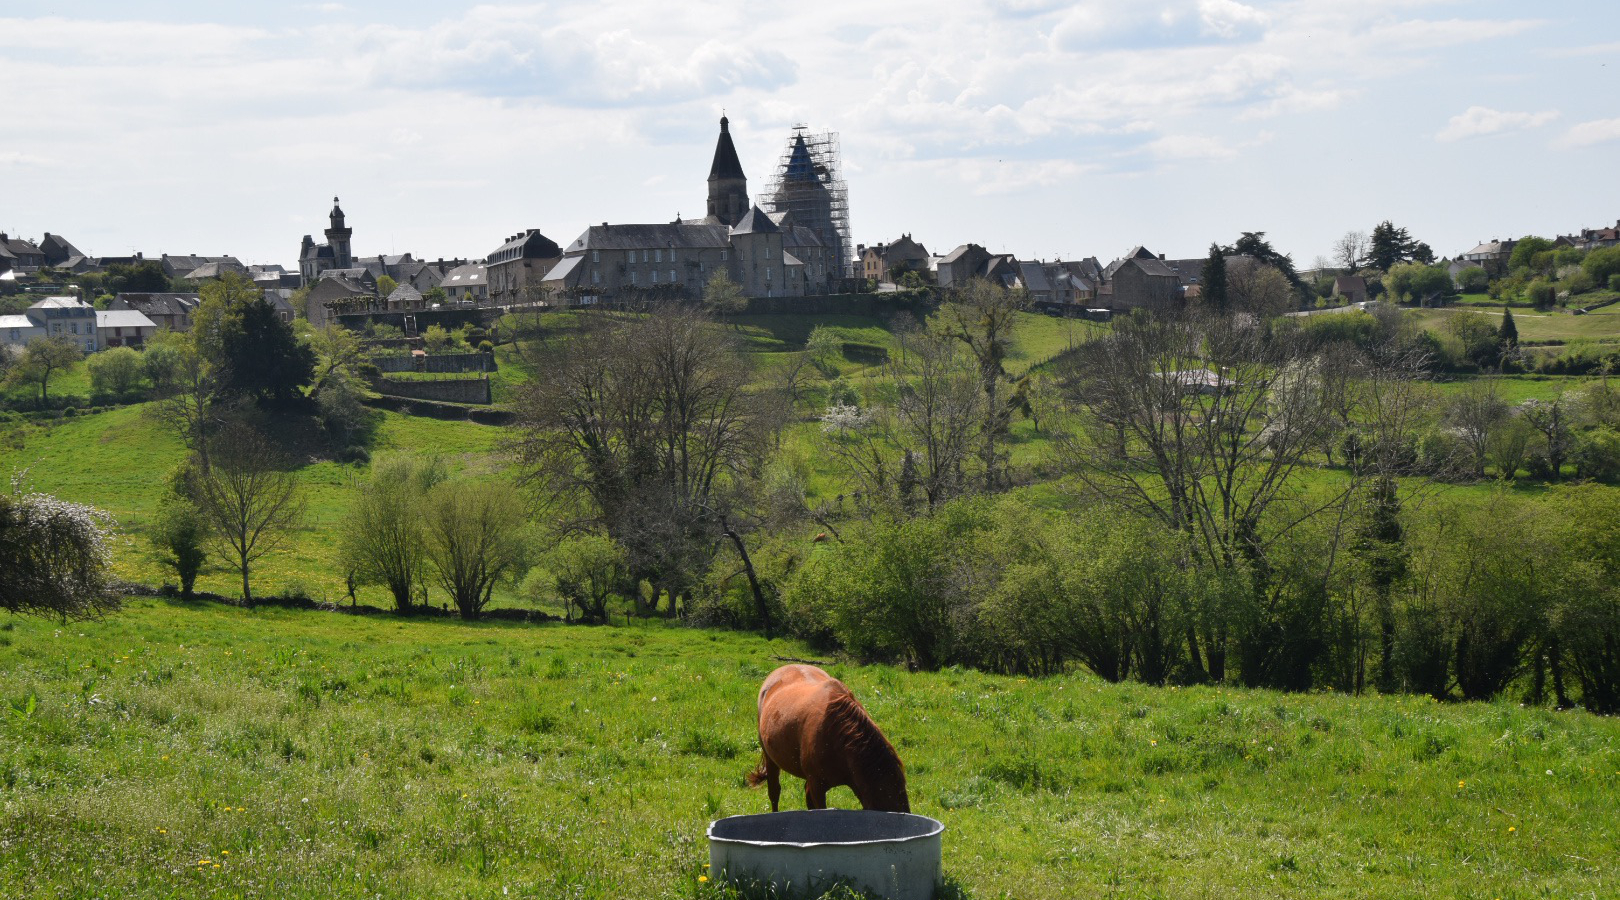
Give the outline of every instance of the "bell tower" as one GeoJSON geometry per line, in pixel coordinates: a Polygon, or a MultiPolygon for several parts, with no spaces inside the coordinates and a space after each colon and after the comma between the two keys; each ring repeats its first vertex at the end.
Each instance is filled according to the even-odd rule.
{"type": "Polygon", "coordinates": [[[729,120],[723,116],[720,120],[720,132],[708,180],[708,195],[707,210],[710,218],[728,226],[735,226],[751,208],[747,191],[747,182],[729,132],[729,120]]]}
{"type": "Polygon", "coordinates": [[[335,268],[350,268],[353,264],[350,240],[353,230],[346,226],[343,212],[338,204],[338,197],[334,196],[334,208],[330,214],[330,227],[324,231],[333,255],[335,268]]]}

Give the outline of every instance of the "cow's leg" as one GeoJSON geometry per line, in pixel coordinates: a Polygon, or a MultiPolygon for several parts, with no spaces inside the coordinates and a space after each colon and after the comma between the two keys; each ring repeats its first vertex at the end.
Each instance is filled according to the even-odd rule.
{"type": "Polygon", "coordinates": [[[779,812],[779,801],[781,790],[779,766],[767,756],[765,761],[767,786],[771,805],[772,812],[779,812]]]}

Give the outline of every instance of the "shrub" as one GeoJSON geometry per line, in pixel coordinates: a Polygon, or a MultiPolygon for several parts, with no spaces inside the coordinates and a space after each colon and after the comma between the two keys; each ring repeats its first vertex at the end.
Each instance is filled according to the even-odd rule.
{"type": "Polygon", "coordinates": [[[841,346],[842,355],[848,360],[855,362],[863,362],[876,364],[886,362],[888,358],[888,352],[885,347],[873,344],[857,342],[844,342],[841,346]]]}
{"type": "Polygon", "coordinates": [[[1556,298],[1556,291],[1554,285],[1544,280],[1539,279],[1530,283],[1525,290],[1526,299],[1540,309],[1551,308],[1556,298]]]}
{"type": "Polygon", "coordinates": [[[1607,426],[1600,426],[1577,435],[1571,459],[1576,466],[1578,477],[1601,481],[1611,481],[1620,475],[1620,433],[1607,426]]]}
{"type": "Polygon", "coordinates": [[[133,393],[139,385],[143,375],[143,362],[141,354],[128,347],[117,347],[91,355],[87,362],[92,392],[97,395],[121,398],[133,393]]]}
{"type": "Polygon", "coordinates": [[[1597,283],[1591,275],[1584,271],[1577,270],[1564,279],[1561,285],[1562,289],[1567,291],[1572,295],[1576,295],[1589,292],[1596,288],[1597,283]]]}
{"type": "Polygon", "coordinates": [[[487,354],[493,353],[494,347],[490,341],[486,340],[479,341],[478,348],[477,348],[479,352],[487,354]]]}
{"type": "Polygon", "coordinates": [[[208,531],[206,525],[191,502],[179,497],[171,497],[160,506],[149,534],[150,541],[160,554],[159,562],[175,573],[180,582],[181,597],[188,600],[192,597],[196,580],[206,563],[208,531]]]}
{"type": "Polygon", "coordinates": [[[1468,293],[1478,293],[1486,291],[1490,280],[1485,268],[1475,266],[1463,269],[1458,274],[1456,279],[1459,289],[1468,293]]]}
{"type": "Polygon", "coordinates": [[[1620,292],[1620,272],[1609,276],[1607,280],[1607,288],[1611,291],[1620,292]]]}
{"type": "Polygon", "coordinates": [[[88,506],[64,501],[45,494],[22,492],[20,480],[13,479],[10,493],[0,493],[0,608],[13,612],[81,618],[94,616],[117,607],[118,599],[111,588],[110,553],[109,544],[113,523],[109,514],[88,506]]]}

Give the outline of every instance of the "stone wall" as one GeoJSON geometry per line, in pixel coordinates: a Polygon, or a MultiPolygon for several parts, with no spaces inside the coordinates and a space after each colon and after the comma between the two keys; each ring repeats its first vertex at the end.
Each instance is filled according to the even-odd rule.
{"type": "Polygon", "coordinates": [[[374,380],[372,386],[378,393],[388,396],[445,402],[487,405],[493,402],[488,378],[425,380],[390,379],[385,377],[374,380]]]}
{"type": "Polygon", "coordinates": [[[421,371],[437,373],[494,372],[497,368],[494,355],[475,352],[455,354],[429,354],[423,358],[424,368],[416,368],[417,358],[412,356],[385,356],[375,357],[371,360],[381,372],[390,373],[421,371]]]}

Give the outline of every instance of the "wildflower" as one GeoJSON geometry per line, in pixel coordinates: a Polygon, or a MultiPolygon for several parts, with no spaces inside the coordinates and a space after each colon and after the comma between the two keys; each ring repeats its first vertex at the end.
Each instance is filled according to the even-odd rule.
{"type": "Polygon", "coordinates": [[[222,850],[222,855],[228,855],[231,853],[230,852],[227,848],[226,850],[222,850]]]}
{"type": "Polygon", "coordinates": [[[211,868],[217,869],[221,868],[220,864],[218,863],[214,863],[211,868]]]}
{"type": "Polygon", "coordinates": [[[1545,772],[1546,775],[1550,776],[1554,774],[1552,769],[1547,769],[1545,772]]]}
{"type": "Polygon", "coordinates": [[[1459,780],[1457,784],[1458,789],[1464,788],[1466,783],[1464,780],[1459,780]]]}
{"type": "Polygon", "coordinates": [[[1150,746],[1156,746],[1158,741],[1150,739],[1150,746]]]}
{"type": "Polygon", "coordinates": [[[700,883],[707,882],[709,879],[707,875],[701,875],[697,878],[700,883]]]}
{"type": "Polygon", "coordinates": [[[1516,826],[1511,826],[1507,829],[1509,833],[1513,833],[1516,832],[1516,826]]]}

